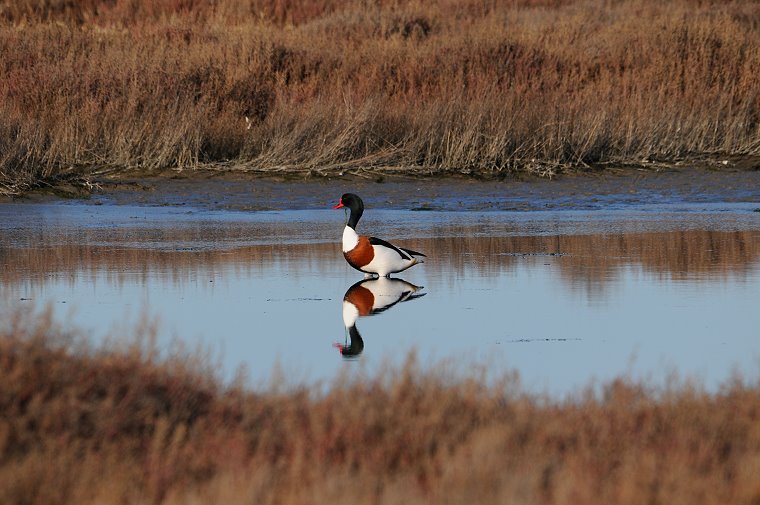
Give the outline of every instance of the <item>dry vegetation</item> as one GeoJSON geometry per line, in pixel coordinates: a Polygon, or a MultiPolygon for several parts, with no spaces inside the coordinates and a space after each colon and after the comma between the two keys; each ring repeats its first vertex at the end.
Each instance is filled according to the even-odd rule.
{"type": "Polygon", "coordinates": [[[760,5],[757,1],[659,0],[608,1],[584,0],[441,0],[410,2],[391,0],[0,0],[0,191],[10,193],[64,178],[85,178],[98,174],[206,167],[268,173],[335,174],[341,172],[392,171],[416,174],[466,173],[497,177],[520,170],[549,176],[564,167],[679,160],[703,157],[760,155],[760,5]]]}
{"type": "Polygon", "coordinates": [[[0,501],[5,504],[240,503],[275,504],[454,503],[580,503],[757,504],[760,494],[760,386],[734,381],[713,395],[683,383],[657,389],[620,380],[607,385],[600,394],[586,393],[562,402],[523,395],[514,379],[488,386],[476,375],[469,378],[437,371],[420,371],[412,358],[403,368],[380,376],[336,382],[327,392],[293,386],[254,392],[238,385],[222,385],[205,357],[180,353],[160,358],[149,338],[125,338],[134,343],[118,351],[97,351],[43,319],[33,323],[30,315],[18,314],[4,325],[0,340],[0,501]]]}

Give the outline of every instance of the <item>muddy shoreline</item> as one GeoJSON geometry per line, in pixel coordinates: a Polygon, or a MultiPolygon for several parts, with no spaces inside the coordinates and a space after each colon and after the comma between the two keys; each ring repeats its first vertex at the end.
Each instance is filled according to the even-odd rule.
{"type": "Polygon", "coordinates": [[[280,178],[253,176],[249,174],[212,171],[185,171],[138,177],[110,177],[92,181],[92,192],[84,192],[69,184],[37,190],[15,198],[0,197],[0,202],[47,202],[65,199],[85,200],[98,205],[137,205],[191,207],[196,209],[252,211],[324,208],[344,192],[351,191],[363,195],[373,208],[417,210],[464,211],[598,210],[633,207],[652,204],[743,202],[760,204],[760,170],[727,168],[717,170],[701,168],[655,170],[651,169],[622,168],[565,175],[552,179],[525,177],[502,180],[479,180],[471,178],[455,177],[429,179],[394,176],[370,178],[353,175],[325,178],[280,178]]]}

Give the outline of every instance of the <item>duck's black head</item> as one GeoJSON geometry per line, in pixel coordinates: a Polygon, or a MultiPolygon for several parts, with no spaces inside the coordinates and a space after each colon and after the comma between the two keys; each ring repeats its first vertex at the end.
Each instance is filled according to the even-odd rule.
{"type": "Polygon", "coordinates": [[[364,210],[364,205],[362,200],[358,195],[351,193],[346,193],[341,196],[339,203],[332,208],[336,209],[344,207],[350,209],[350,216],[348,222],[348,226],[355,228],[364,210]]]}
{"type": "Polygon", "coordinates": [[[351,193],[346,193],[341,196],[339,203],[332,208],[338,208],[347,207],[352,210],[364,210],[364,205],[362,199],[358,195],[351,193]]]}
{"type": "Polygon", "coordinates": [[[364,346],[364,342],[361,336],[355,326],[351,326],[348,330],[350,335],[350,345],[338,344],[333,344],[340,352],[343,358],[349,359],[356,358],[363,352],[364,346]]]}

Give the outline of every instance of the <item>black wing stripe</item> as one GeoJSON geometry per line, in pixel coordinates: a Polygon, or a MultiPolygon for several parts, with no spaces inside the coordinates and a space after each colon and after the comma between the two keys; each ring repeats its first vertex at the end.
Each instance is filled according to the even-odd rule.
{"type": "Polygon", "coordinates": [[[404,259],[411,260],[412,258],[409,253],[404,250],[399,248],[388,242],[378,238],[374,237],[369,237],[369,241],[371,245],[378,245],[386,247],[396,251],[404,259]]]}
{"type": "Polygon", "coordinates": [[[422,253],[412,250],[405,248],[399,248],[402,250],[412,256],[419,256],[426,257],[426,255],[422,253]]]}

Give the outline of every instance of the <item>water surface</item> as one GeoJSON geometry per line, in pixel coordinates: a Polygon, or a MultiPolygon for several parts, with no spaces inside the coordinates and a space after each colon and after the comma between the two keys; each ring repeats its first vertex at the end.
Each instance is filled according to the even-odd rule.
{"type": "Polygon", "coordinates": [[[121,333],[145,313],[157,318],[159,341],[166,347],[173,338],[220,353],[226,378],[245,365],[253,383],[266,381],[278,366],[292,381],[330,381],[341,373],[354,374],[403,360],[414,349],[423,364],[452,359],[463,368],[469,363],[486,364],[493,375],[516,369],[527,390],[555,394],[571,393],[590,383],[624,375],[660,382],[672,372],[696,378],[713,390],[735,372],[756,378],[760,362],[760,216],[753,202],[655,202],[611,210],[453,211],[368,210],[359,228],[428,254],[427,262],[398,276],[415,289],[409,294],[395,286],[366,285],[388,307],[376,314],[346,319],[345,294],[363,278],[343,261],[339,241],[344,221],[343,212],[319,209],[263,211],[73,203],[0,204],[0,311],[11,311],[19,306],[52,307],[58,318],[85,329],[96,339],[121,333]]]}

